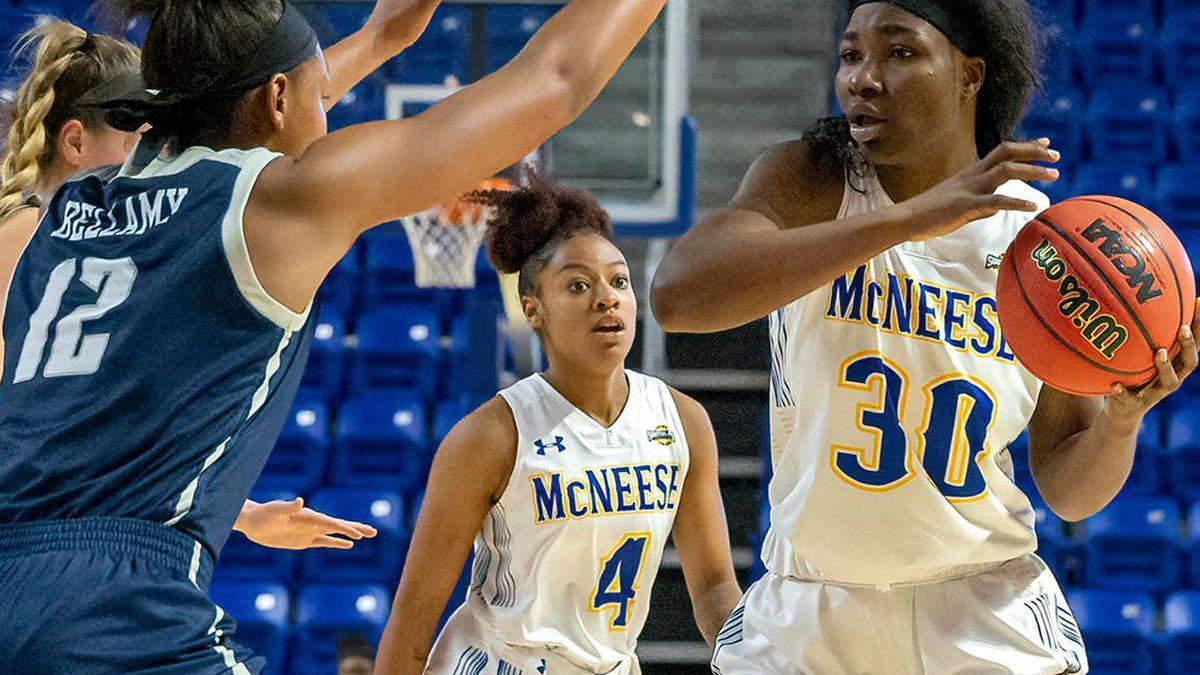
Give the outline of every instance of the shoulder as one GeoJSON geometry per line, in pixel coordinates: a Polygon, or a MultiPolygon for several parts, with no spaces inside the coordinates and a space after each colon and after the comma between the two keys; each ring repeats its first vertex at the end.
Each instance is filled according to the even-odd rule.
{"type": "Polygon", "coordinates": [[[832,171],[815,157],[808,143],[802,140],[795,140],[776,145],[763,152],[749,169],[730,206],[759,212],[786,228],[801,226],[835,219],[841,204],[844,190],[844,177],[840,172],[832,171]]]}
{"type": "Polygon", "coordinates": [[[446,440],[472,444],[479,443],[480,447],[507,447],[515,450],[518,437],[518,432],[513,411],[503,397],[497,395],[469,414],[452,428],[446,440]]]}
{"type": "Polygon", "coordinates": [[[711,422],[706,410],[698,401],[674,388],[666,386],[674,402],[680,418],[685,428],[685,432],[689,433],[689,437],[693,435],[691,432],[701,433],[712,428],[711,422]]]}
{"type": "Polygon", "coordinates": [[[15,257],[23,250],[35,231],[40,221],[39,209],[32,207],[21,209],[12,213],[7,217],[0,221],[0,250],[15,257]]]}

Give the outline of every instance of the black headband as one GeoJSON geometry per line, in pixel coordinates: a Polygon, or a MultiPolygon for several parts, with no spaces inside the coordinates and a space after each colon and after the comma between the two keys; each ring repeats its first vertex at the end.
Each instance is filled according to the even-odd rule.
{"type": "Polygon", "coordinates": [[[970,20],[960,12],[955,11],[954,6],[960,6],[965,0],[851,0],[850,13],[864,5],[879,2],[885,2],[900,8],[922,19],[942,32],[954,46],[968,56],[978,56],[978,44],[970,20]]]}
{"type": "Polygon", "coordinates": [[[183,104],[203,106],[205,99],[222,98],[237,96],[266,82],[275,74],[290,71],[316,55],[318,47],[317,35],[303,14],[285,0],[280,20],[263,40],[255,45],[247,45],[251,50],[232,60],[238,64],[238,69],[211,86],[184,92],[147,90],[139,81],[132,89],[117,92],[118,84],[97,92],[91,104],[106,110],[106,121],[115,128],[129,132],[135,131],[147,123],[161,128],[183,104]]]}

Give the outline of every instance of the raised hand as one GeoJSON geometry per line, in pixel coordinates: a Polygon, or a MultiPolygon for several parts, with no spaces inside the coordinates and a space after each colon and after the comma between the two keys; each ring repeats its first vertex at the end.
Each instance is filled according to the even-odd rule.
{"type": "Polygon", "coordinates": [[[376,529],[367,524],[344,520],[323,514],[304,506],[304,500],[299,497],[291,501],[276,501],[259,504],[250,501],[246,502],[233,528],[243,533],[248,539],[262,546],[279,549],[296,550],[315,548],[352,549],[356,540],[376,537],[376,529]]]}
{"type": "Polygon", "coordinates": [[[1061,155],[1050,147],[1049,138],[1028,142],[1006,142],[996,148],[983,159],[931,189],[900,205],[911,210],[910,221],[916,226],[913,240],[928,239],[948,234],[973,221],[988,217],[1004,210],[1036,212],[1039,207],[1032,202],[995,193],[1000,186],[1011,180],[1050,182],[1058,181],[1059,173],[1057,169],[1037,165],[1032,162],[1057,162],[1061,155]]]}
{"type": "Polygon", "coordinates": [[[440,6],[442,0],[378,0],[373,11],[364,27],[373,36],[376,53],[395,55],[412,45],[425,31],[435,10],[440,6]]]}

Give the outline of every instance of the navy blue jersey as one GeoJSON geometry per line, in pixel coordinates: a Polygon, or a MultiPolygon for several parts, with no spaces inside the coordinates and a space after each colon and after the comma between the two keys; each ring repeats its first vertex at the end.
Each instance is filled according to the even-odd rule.
{"type": "Polygon", "coordinates": [[[249,262],[242,225],[242,213],[258,173],[278,155],[262,149],[246,151],[192,148],[169,161],[156,160],[140,172],[113,167],[75,178],[57,192],[15,270],[3,319],[4,357],[0,396],[0,525],[88,517],[129,517],[172,525],[202,543],[214,557],[224,542],[285,421],[308,354],[313,322],[276,302],[261,287],[249,262]]]}

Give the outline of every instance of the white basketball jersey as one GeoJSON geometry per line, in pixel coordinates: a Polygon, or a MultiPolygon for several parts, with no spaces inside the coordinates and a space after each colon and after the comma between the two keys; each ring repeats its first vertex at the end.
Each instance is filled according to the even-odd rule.
{"type": "MultiPolygon", "coordinates": [[[[772,315],[771,435],[774,475],[770,485],[771,527],[764,544],[764,563],[777,575],[879,587],[949,577],[1025,554],[1036,547],[1030,503],[1013,482],[1007,446],[1026,426],[1035,407],[1041,384],[1016,362],[999,329],[995,291],[999,263],[1008,246],[1032,214],[1003,211],[941,238],[898,245],[772,315]]],[[[873,175],[846,187],[839,219],[865,213],[893,204],[873,175]]],[[[1045,195],[1015,180],[998,190],[1048,207],[1045,195]]]]}
{"type": "MultiPolygon", "coordinates": [[[[506,490],[487,518],[475,544],[475,562],[467,601],[447,626],[437,645],[464,644],[503,662],[507,647],[515,648],[501,673],[529,672],[529,648],[550,653],[584,673],[638,673],[634,648],[648,612],[650,593],[674,519],[689,464],[689,448],[674,401],[668,387],[657,379],[627,371],[630,398],[616,422],[608,429],[578,409],[536,374],[499,393],[513,411],[519,435],[516,461],[506,490]],[[454,635],[463,631],[480,634],[473,636],[454,635]]],[[[460,654],[438,655],[434,657],[458,664],[460,654]]]]}

